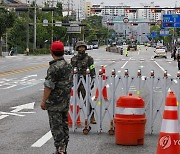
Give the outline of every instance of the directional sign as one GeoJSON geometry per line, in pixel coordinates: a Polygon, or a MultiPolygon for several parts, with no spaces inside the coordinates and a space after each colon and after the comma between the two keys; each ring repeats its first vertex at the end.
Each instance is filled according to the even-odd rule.
{"type": "Polygon", "coordinates": [[[153,38],[157,37],[157,32],[155,31],[153,31],[151,35],[152,39],[153,38]]]}
{"type": "Polygon", "coordinates": [[[169,36],[169,30],[167,29],[161,29],[160,32],[160,36],[169,36]]]}
{"type": "Polygon", "coordinates": [[[55,24],[56,27],[61,27],[62,26],[62,22],[60,21],[56,21],[55,24]]]}
{"type": "Polygon", "coordinates": [[[162,20],[157,20],[157,25],[162,25],[162,20]]]}
{"type": "Polygon", "coordinates": [[[43,21],[43,26],[48,26],[48,20],[46,19],[44,20],[43,21]]]}
{"type": "Polygon", "coordinates": [[[169,27],[180,28],[180,14],[165,14],[163,15],[163,19],[162,26],[165,27],[169,27]]]}

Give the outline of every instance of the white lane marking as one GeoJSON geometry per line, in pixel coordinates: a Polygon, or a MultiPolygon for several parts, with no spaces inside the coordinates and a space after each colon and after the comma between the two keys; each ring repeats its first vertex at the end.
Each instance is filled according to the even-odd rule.
{"type": "Polygon", "coordinates": [[[2,112],[0,112],[0,114],[8,115],[21,116],[25,116],[23,115],[22,115],[14,113],[2,112]]]}
{"type": "Polygon", "coordinates": [[[142,68],[145,66],[140,66],[142,68]]]}
{"type": "Polygon", "coordinates": [[[177,84],[178,83],[177,80],[175,80],[173,81],[177,84]]]}
{"type": "Polygon", "coordinates": [[[157,66],[164,72],[165,71],[163,67],[162,67],[155,61],[154,61],[157,66]]]}
{"type": "Polygon", "coordinates": [[[48,133],[47,133],[37,141],[32,145],[30,146],[33,147],[40,147],[46,143],[46,142],[52,138],[52,135],[50,130],[48,133]]]}
{"type": "Polygon", "coordinates": [[[0,117],[0,121],[1,120],[9,116],[10,115],[1,115],[0,117]]]}
{"type": "Polygon", "coordinates": [[[125,63],[121,68],[123,69],[125,67],[128,62],[127,60],[125,63]]]}
{"type": "Polygon", "coordinates": [[[138,54],[139,56],[139,51],[138,54]]]}
{"type": "Polygon", "coordinates": [[[168,73],[167,75],[170,76],[172,75],[168,73]]]}

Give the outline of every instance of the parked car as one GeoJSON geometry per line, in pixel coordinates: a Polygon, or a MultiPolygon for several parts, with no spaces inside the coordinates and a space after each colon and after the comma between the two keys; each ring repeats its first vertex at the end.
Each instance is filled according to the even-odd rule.
{"type": "Polygon", "coordinates": [[[73,55],[74,53],[73,47],[71,46],[64,46],[64,50],[66,55],[73,55]]]}
{"type": "Polygon", "coordinates": [[[155,52],[154,50],[155,54],[154,58],[160,57],[161,58],[167,58],[167,52],[165,47],[163,46],[158,46],[157,48],[156,46],[155,52]]]}
{"type": "Polygon", "coordinates": [[[99,47],[99,41],[97,40],[91,40],[93,47],[93,49],[98,49],[99,47]]]}
{"type": "Polygon", "coordinates": [[[93,45],[87,45],[87,50],[92,50],[93,49],[93,45]]]}

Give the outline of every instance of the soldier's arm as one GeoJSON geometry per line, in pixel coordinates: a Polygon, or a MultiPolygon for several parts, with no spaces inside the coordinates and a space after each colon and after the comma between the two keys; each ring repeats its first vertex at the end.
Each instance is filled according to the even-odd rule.
{"type": "Polygon", "coordinates": [[[74,70],[74,67],[76,67],[76,57],[74,55],[71,59],[71,64],[74,70]]]}
{"type": "Polygon", "coordinates": [[[52,90],[53,89],[47,88],[49,87],[44,87],[44,91],[41,103],[41,108],[44,110],[46,110],[46,102],[49,97],[52,90]]]}
{"type": "Polygon", "coordinates": [[[45,79],[44,86],[44,91],[41,103],[41,108],[44,110],[46,110],[46,102],[48,99],[51,93],[51,92],[55,87],[55,81],[54,76],[56,71],[55,68],[51,67],[50,67],[47,72],[47,75],[45,79]]]}

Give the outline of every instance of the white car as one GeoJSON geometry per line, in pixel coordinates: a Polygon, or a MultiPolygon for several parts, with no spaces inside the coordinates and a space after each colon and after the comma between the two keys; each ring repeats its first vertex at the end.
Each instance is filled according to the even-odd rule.
{"type": "Polygon", "coordinates": [[[154,52],[155,52],[154,58],[161,57],[166,59],[167,57],[167,53],[165,47],[160,47],[156,48],[154,52]]]}
{"type": "Polygon", "coordinates": [[[98,49],[98,44],[93,44],[93,49],[98,49]]]}
{"type": "Polygon", "coordinates": [[[71,46],[64,46],[64,50],[66,55],[73,55],[74,53],[73,47],[71,46]]]}
{"type": "Polygon", "coordinates": [[[92,50],[93,49],[93,45],[87,45],[87,50],[92,50]]]}

